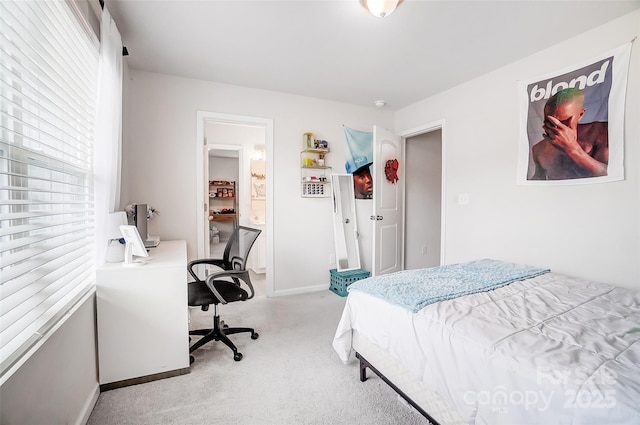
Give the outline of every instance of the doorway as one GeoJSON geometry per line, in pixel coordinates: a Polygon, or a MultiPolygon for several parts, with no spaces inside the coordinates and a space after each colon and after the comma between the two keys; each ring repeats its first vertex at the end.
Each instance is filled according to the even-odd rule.
{"type": "MultiPolygon", "coordinates": [[[[235,224],[258,228],[263,231],[259,239],[255,244],[250,257],[254,257],[252,277],[264,281],[262,293],[272,297],[274,292],[273,263],[273,220],[272,181],[273,123],[270,119],[205,112],[199,111],[197,122],[197,151],[196,166],[198,203],[203,207],[197,213],[198,258],[207,258],[207,252],[211,250],[211,224],[209,220],[210,203],[208,183],[212,177],[236,182],[237,197],[235,208],[237,212],[235,224]],[[264,171],[262,175],[264,188],[260,216],[256,212],[257,204],[253,201],[251,188],[252,180],[252,161],[256,156],[256,152],[260,152],[263,162],[264,171]],[[216,171],[210,170],[209,163],[211,159],[215,162],[222,160],[219,164],[229,164],[234,162],[221,158],[237,156],[237,175],[232,171],[223,171],[228,165],[218,168],[219,174],[229,174],[228,178],[217,176],[216,171]],[[260,217],[257,222],[254,217],[260,217]]],[[[224,229],[218,229],[221,242],[224,238],[224,229]]]]}
{"type": "MultiPolygon", "coordinates": [[[[226,244],[239,222],[239,214],[243,209],[245,203],[243,199],[246,195],[242,189],[244,185],[241,179],[245,172],[243,165],[243,145],[222,145],[207,143],[205,155],[208,160],[208,166],[205,171],[208,185],[209,197],[209,245],[205,244],[205,257],[216,258],[222,258],[226,244]]],[[[208,141],[217,139],[215,130],[208,126],[205,134],[208,141]]]]}
{"type": "Polygon", "coordinates": [[[432,124],[406,132],[402,135],[405,143],[405,192],[404,269],[414,269],[438,266],[445,263],[444,239],[445,231],[444,221],[445,217],[445,153],[444,122],[437,122],[432,124]]]}

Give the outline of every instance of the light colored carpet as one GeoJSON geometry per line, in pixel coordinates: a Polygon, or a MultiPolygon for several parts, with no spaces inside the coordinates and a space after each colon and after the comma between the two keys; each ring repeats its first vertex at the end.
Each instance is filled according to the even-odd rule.
{"type": "MultiPolygon", "coordinates": [[[[210,343],[194,352],[195,360],[190,374],[109,391],[101,393],[89,420],[88,425],[121,424],[210,424],[233,425],[335,424],[428,424],[427,420],[410,408],[379,378],[369,371],[369,379],[363,383],[359,381],[357,361],[352,358],[346,366],[340,361],[330,345],[346,299],[327,291],[277,298],[257,297],[244,303],[235,303],[220,307],[221,317],[231,326],[252,326],[261,336],[252,341],[247,333],[230,336],[244,356],[241,362],[234,362],[231,350],[219,342],[210,343]]],[[[213,309],[206,313],[194,308],[191,312],[191,328],[209,327],[213,309]]]]}

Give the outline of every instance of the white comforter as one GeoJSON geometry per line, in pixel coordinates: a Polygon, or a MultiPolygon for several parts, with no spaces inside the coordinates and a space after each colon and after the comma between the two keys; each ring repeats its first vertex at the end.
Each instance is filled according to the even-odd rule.
{"type": "Polygon", "coordinates": [[[351,352],[351,329],[356,330],[400,361],[429,387],[452,405],[470,424],[640,424],[640,292],[580,280],[553,273],[549,273],[495,290],[471,295],[430,305],[415,314],[377,298],[360,292],[350,293],[332,345],[345,363],[351,352]]]}

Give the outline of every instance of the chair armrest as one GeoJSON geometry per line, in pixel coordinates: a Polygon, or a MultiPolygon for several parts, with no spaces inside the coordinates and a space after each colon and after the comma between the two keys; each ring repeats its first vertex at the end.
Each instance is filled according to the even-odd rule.
{"type": "Polygon", "coordinates": [[[232,278],[234,281],[241,280],[248,286],[250,290],[250,294],[247,299],[253,298],[254,294],[254,289],[252,285],[248,271],[244,270],[237,270],[233,271],[223,271],[215,273],[210,274],[206,279],[205,283],[215,296],[219,299],[222,304],[227,304],[227,302],[221,295],[215,286],[215,280],[226,277],[232,278]]]}
{"type": "Polygon", "coordinates": [[[197,259],[189,262],[187,267],[190,275],[196,280],[201,280],[194,271],[193,267],[200,264],[208,264],[217,266],[224,269],[224,259],[197,259]]]}

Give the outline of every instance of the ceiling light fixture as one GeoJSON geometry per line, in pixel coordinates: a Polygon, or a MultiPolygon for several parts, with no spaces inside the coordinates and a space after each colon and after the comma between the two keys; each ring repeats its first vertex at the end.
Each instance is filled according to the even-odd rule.
{"type": "Polygon", "coordinates": [[[360,0],[361,5],[367,9],[368,9],[370,13],[377,17],[383,18],[391,14],[403,0],[360,0]]]}
{"type": "Polygon", "coordinates": [[[374,105],[379,108],[385,107],[386,103],[384,100],[376,100],[375,102],[374,100],[374,105]]]}

